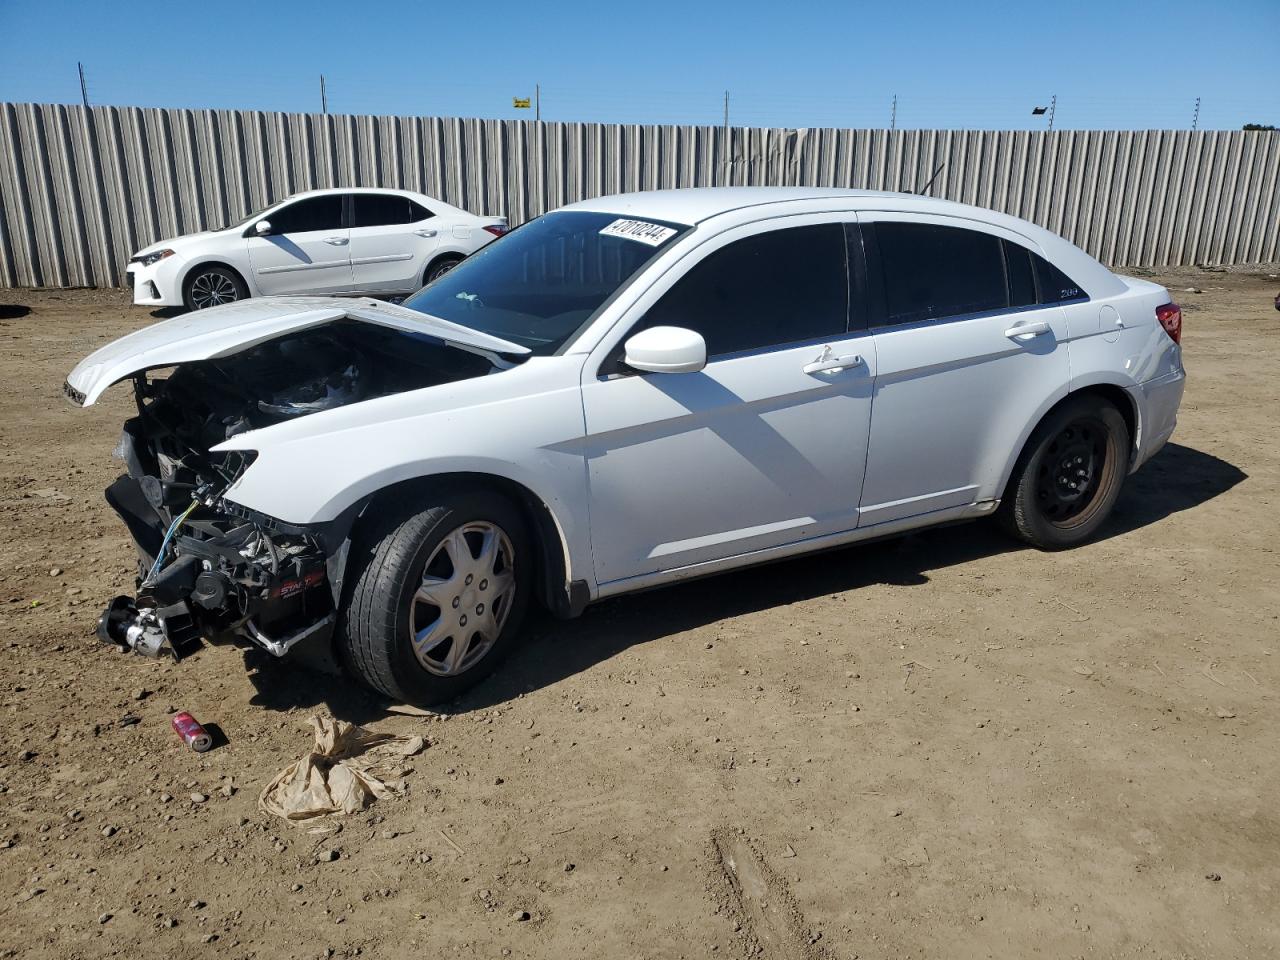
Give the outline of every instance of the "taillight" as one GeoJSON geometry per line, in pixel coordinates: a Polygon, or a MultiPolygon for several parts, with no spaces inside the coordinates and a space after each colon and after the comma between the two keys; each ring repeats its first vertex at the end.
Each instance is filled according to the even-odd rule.
{"type": "Polygon", "coordinates": [[[482,228],[497,237],[504,235],[510,229],[504,224],[497,224],[493,225],[487,225],[482,228]]]}
{"type": "Polygon", "coordinates": [[[1157,319],[1165,331],[1175,343],[1180,343],[1182,328],[1182,312],[1180,306],[1175,303],[1168,303],[1157,307],[1155,311],[1157,319]]]}

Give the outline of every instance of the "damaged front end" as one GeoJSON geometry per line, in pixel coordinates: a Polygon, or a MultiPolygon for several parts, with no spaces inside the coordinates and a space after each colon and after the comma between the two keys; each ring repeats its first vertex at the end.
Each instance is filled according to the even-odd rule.
{"type": "MultiPolygon", "coordinates": [[[[360,505],[326,523],[298,526],[248,510],[225,495],[258,456],[253,450],[218,452],[212,449],[235,436],[361,401],[494,372],[494,354],[456,349],[437,338],[378,324],[342,319],[252,344],[240,351],[171,366],[167,376],[151,376],[156,367],[131,372],[138,414],[127,421],[115,452],[127,471],[106,489],[106,499],[127,525],[140,554],[136,596],[115,598],[97,621],[100,639],[151,657],[169,653],[178,659],[199,648],[203,640],[243,639],[279,657],[306,640],[327,641],[335,622],[348,532],[360,505]]],[[[85,402],[74,373],[66,390],[73,402],[85,402]]]]}

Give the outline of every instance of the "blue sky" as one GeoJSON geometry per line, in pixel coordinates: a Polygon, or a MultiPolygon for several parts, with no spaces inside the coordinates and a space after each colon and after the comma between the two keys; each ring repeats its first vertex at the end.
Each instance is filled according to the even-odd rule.
{"type": "Polygon", "coordinates": [[[540,83],[543,119],[631,122],[720,123],[727,89],[733,125],[887,127],[895,93],[899,127],[1038,128],[1046,121],[1029,113],[1057,93],[1057,128],[1188,127],[1199,95],[1201,127],[1236,128],[1247,121],[1280,124],[1280,0],[1022,2],[725,2],[612,0],[514,3],[503,0],[404,3],[224,1],[130,4],[53,0],[0,0],[0,100],[75,103],[81,98],[75,62],[84,62],[92,104],[320,111],[319,74],[327,78],[330,112],[532,118],[532,112],[512,109],[512,96],[532,96],[540,83]]]}

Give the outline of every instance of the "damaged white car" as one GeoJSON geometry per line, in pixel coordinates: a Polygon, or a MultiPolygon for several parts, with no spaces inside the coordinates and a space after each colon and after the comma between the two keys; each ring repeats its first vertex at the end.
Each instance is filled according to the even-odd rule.
{"type": "Polygon", "coordinates": [[[137,597],[116,599],[99,622],[103,638],[140,651],[182,653],[206,639],[235,635],[280,656],[304,641],[332,646],[355,675],[393,698],[424,704],[447,700],[489,672],[515,640],[531,601],[570,617],[594,600],[699,575],[946,522],[998,514],[1013,533],[1042,548],[1072,547],[1095,535],[1113,507],[1123,480],[1171,436],[1183,388],[1180,311],[1161,286],[1115,275],[1063,239],[1011,216],[916,196],[821,189],[725,188],[654,192],[589,200],[540,217],[490,245],[398,307],[371,300],[288,298],[245,301],[156,324],[94,352],[71,373],[65,391],[76,404],[91,404],[113,383],[132,379],[137,406],[117,449],[128,471],[107,490],[143,555],[137,597]]]}

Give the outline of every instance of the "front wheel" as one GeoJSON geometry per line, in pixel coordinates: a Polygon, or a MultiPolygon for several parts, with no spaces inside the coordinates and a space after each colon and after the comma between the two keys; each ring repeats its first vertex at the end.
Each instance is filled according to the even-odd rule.
{"type": "Polygon", "coordinates": [[[532,588],[531,549],[522,515],[508,500],[482,491],[439,496],[435,505],[421,511],[384,514],[353,546],[348,575],[351,588],[345,600],[340,641],[347,663],[365,683],[398,701],[427,706],[452,699],[492,672],[518,634],[532,588]]]}
{"type": "Polygon", "coordinates": [[[1010,533],[1041,549],[1056,550],[1076,546],[1090,539],[1107,519],[1119,495],[1129,461],[1130,435],[1126,422],[1115,406],[1100,397],[1082,396],[1063,403],[1046,417],[1033,433],[1014,470],[1000,515],[1010,533]]]}
{"type": "Polygon", "coordinates": [[[244,299],[248,296],[247,286],[237,274],[227,268],[219,267],[205,267],[196,269],[187,280],[184,292],[184,301],[187,308],[194,311],[233,302],[244,299]]]}

